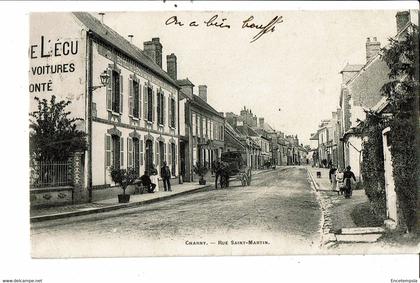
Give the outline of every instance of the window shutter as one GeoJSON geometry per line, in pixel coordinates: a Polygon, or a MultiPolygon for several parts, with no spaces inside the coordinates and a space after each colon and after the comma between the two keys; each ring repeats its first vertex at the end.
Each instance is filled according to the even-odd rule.
{"type": "Polygon", "coordinates": [[[170,128],[172,125],[172,100],[169,96],[168,99],[168,124],[170,128]]]}
{"type": "Polygon", "coordinates": [[[134,163],[133,156],[133,142],[132,138],[127,137],[127,166],[130,167],[134,167],[133,164],[134,163]]]}
{"type": "Polygon", "coordinates": [[[155,118],[156,113],[155,106],[156,105],[155,100],[155,92],[152,88],[152,108],[151,106],[152,112],[152,122],[155,122],[156,120],[156,116],[155,118]]]}
{"type": "Polygon", "coordinates": [[[120,168],[124,168],[124,140],[123,142],[124,138],[122,136],[120,139],[120,168]]]}
{"type": "Polygon", "coordinates": [[[147,89],[148,91],[146,84],[143,88],[144,105],[144,109],[143,114],[144,114],[144,118],[147,122],[148,105],[148,93],[147,89]]]}
{"type": "Polygon", "coordinates": [[[106,104],[107,110],[112,110],[112,86],[113,82],[112,75],[112,70],[108,68],[107,71],[107,73],[109,77],[109,82],[106,87],[106,104]]]}
{"type": "Polygon", "coordinates": [[[143,117],[142,116],[142,93],[141,88],[140,81],[138,81],[138,89],[139,105],[138,107],[139,111],[139,118],[143,117]]]}
{"type": "Polygon", "coordinates": [[[163,93],[162,95],[162,101],[163,99],[162,104],[163,104],[162,115],[163,116],[162,123],[163,125],[167,124],[166,121],[166,106],[167,108],[166,103],[167,105],[166,100],[167,99],[163,93]]]}
{"type": "Polygon", "coordinates": [[[173,101],[173,107],[174,111],[173,116],[174,120],[173,118],[173,127],[176,128],[177,126],[177,104],[175,98],[171,101],[173,101]]]}
{"type": "Polygon", "coordinates": [[[120,75],[120,106],[119,113],[122,114],[123,112],[123,101],[124,103],[123,96],[123,77],[124,76],[120,75]]]}
{"type": "Polygon", "coordinates": [[[160,167],[159,160],[159,143],[157,140],[155,143],[155,153],[156,151],[155,158],[155,164],[158,169],[160,167]]]}
{"type": "Polygon", "coordinates": [[[144,157],[143,150],[143,140],[140,140],[140,146],[139,144],[140,148],[140,165],[142,166],[144,164],[143,161],[144,157]]]}
{"type": "Polygon", "coordinates": [[[134,100],[134,92],[133,79],[131,78],[130,77],[128,81],[129,83],[129,100],[128,98],[129,104],[129,116],[133,116],[134,100]]]}
{"type": "Polygon", "coordinates": [[[157,119],[157,123],[158,125],[161,124],[160,118],[161,112],[162,110],[160,106],[161,106],[160,98],[161,98],[159,90],[156,93],[156,107],[157,119]]]}
{"type": "Polygon", "coordinates": [[[107,134],[105,134],[105,166],[106,168],[111,166],[112,151],[112,147],[111,136],[107,134]]]}

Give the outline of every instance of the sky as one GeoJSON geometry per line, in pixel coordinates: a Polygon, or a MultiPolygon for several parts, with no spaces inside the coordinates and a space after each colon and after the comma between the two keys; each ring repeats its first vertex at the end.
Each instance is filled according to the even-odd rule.
{"type": "MultiPolygon", "coordinates": [[[[257,117],[264,117],[266,122],[277,130],[290,134],[297,134],[301,143],[309,144],[310,134],[316,131],[320,120],[331,118],[331,112],[337,110],[341,81],[340,72],[346,64],[364,64],[366,60],[365,42],[367,37],[376,37],[383,47],[396,32],[395,10],[359,10],[357,11],[288,11],[228,12],[216,11],[198,12],[194,11],[152,12],[107,12],[104,17],[104,23],[124,36],[134,35],[132,43],[143,49],[143,42],[158,36],[163,46],[163,67],[166,71],[166,55],[173,53],[177,55],[178,69],[178,79],[189,78],[196,86],[195,91],[198,95],[198,85],[205,84],[208,88],[208,101],[217,111],[238,113],[244,106],[251,109],[257,117]],[[259,25],[266,25],[276,16],[282,17],[283,22],[276,24],[273,32],[269,32],[254,42],[249,42],[260,30],[249,28],[242,28],[243,22],[251,16],[255,17],[252,22],[259,25]],[[217,14],[219,23],[229,24],[231,28],[209,27],[203,23],[217,14]],[[176,16],[185,26],[164,23],[172,16],[176,16]],[[198,27],[189,27],[191,21],[198,23],[198,27]]],[[[98,13],[92,13],[99,18],[98,13]]]]}

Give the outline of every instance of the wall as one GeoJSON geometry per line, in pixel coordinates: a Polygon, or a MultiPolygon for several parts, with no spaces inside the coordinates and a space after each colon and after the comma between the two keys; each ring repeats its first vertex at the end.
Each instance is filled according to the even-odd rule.
{"type": "MultiPolygon", "coordinates": [[[[29,18],[30,24],[29,53],[29,72],[30,112],[36,110],[37,104],[33,98],[36,97],[49,100],[52,95],[56,96],[58,100],[69,100],[73,103],[66,108],[71,112],[71,116],[85,119],[85,84],[86,80],[85,75],[86,67],[85,63],[86,49],[86,39],[85,32],[77,22],[71,13],[31,13],[29,18]],[[51,85],[45,84],[43,88],[41,84],[51,82],[51,85]],[[59,24],[61,28],[51,28],[59,24]],[[41,90],[34,88],[41,87],[41,90]]],[[[80,129],[85,130],[84,122],[78,122],[80,129]]]]}

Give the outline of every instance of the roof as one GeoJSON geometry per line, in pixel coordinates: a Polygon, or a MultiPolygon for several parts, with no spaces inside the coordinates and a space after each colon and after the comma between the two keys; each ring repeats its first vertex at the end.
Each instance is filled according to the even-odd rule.
{"type": "Polygon", "coordinates": [[[318,140],[319,136],[319,132],[318,131],[315,133],[311,134],[310,140],[318,140]]]}
{"type": "Polygon", "coordinates": [[[206,102],[203,100],[198,96],[194,94],[193,93],[192,99],[192,103],[214,114],[223,118],[224,118],[221,114],[206,102]]]}
{"type": "Polygon", "coordinates": [[[361,70],[363,68],[364,64],[351,64],[347,63],[347,65],[343,68],[344,69],[340,71],[340,73],[347,72],[357,72],[361,70]]]}
{"type": "Polygon", "coordinates": [[[139,48],[132,44],[126,39],[118,33],[109,27],[102,23],[96,18],[89,13],[83,12],[73,12],[74,15],[88,30],[107,43],[112,45],[128,56],[130,57],[143,66],[160,77],[174,86],[178,89],[179,87],[177,83],[158,65],[151,59],[139,48]]]}
{"type": "Polygon", "coordinates": [[[388,101],[387,97],[383,96],[385,97],[382,97],[380,101],[373,107],[372,107],[371,111],[372,110],[375,112],[380,113],[389,105],[389,101],[388,101]]]}
{"type": "Polygon", "coordinates": [[[185,79],[181,79],[177,80],[178,85],[183,86],[196,86],[187,78],[185,79]]]}

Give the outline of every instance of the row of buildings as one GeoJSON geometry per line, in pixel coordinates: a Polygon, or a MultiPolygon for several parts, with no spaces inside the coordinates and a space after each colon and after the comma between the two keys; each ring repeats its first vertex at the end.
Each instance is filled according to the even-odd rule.
{"type": "MultiPolygon", "coordinates": [[[[389,74],[390,70],[381,56],[381,44],[376,37],[368,37],[365,44],[366,52],[366,61],[361,64],[347,64],[340,72],[342,78],[341,89],[339,95],[339,106],[331,113],[331,117],[320,122],[317,131],[311,135],[311,161],[313,166],[326,167],[332,165],[339,168],[351,167],[358,180],[364,180],[360,170],[363,163],[363,139],[353,134],[360,121],[366,120],[366,111],[370,110],[380,114],[388,105],[387,98],[381,95],[381,89],[384,84],[390,81],[389,74]]],[[[397,205],[395,189],[393,178],[390,148],[391,144],[388,140],[389,127],[383,130],[383,148],[385,175],[387,218],[392,221],[397,221],[397,205]]],[[[396,14],[396,35],[392,38],[397,41],[403,38],[412,27],[410,11],[401,11],[396,14]]]]}
{"type": "Polygon", "coordinates": [[[166,70],[163,65],[163,46],[158,37],[144,42],[142,50],[89,13],[78,12],[73,13],[30,14],[30,66],[29,75],[31,102],[31,112],[35,109],[34,97],[47,98],[54,95],[60,99],[71,100],[70,111],[74,117],[82,118],[78,125],[88,135],[88,149],[83,155],[83,185],[91,190],[114,186],[109,173],[111,167],[124,168],[133,167],[140,175],[154,167],[159,168],[165,161],[169,165],[174,179],[182,176],[184,181],[194,181],[193,166],[198,162],[208,166],[219,157],[223,151],[246,150],[249,164],[255,169],[270,163],[281,165],[302,163],[307,154],[296,136],[288,136],[276,131],[260,118],[259,123],[250,110],[245,109],[238,115],[218,112],[207,101],[207,85],[198,85],[198,95],[194,83],[187,78],[178,78],[178,57],[173,53],[166,55],[166,70]],[[63,28],[51,29],[58,21],[63,28]],[[104,75],[108,78],[107,84],[102,81],[104,75]]]}

